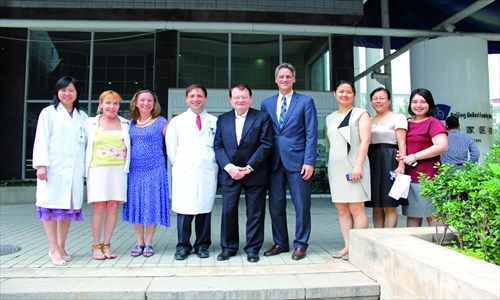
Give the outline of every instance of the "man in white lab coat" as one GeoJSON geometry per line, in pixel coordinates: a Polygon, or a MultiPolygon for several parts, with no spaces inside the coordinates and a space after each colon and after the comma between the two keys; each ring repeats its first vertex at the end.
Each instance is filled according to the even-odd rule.
{"type": "Polygon", "coordinates": [[[193,249],[199,258],[205,258],[209,257],[208,249],[211,244],[211,212],[213,207],[217,185],[218,166],[216,162],[213,146],[217,120],[215,116],[208,114],[204,107],[208,99],[206,88],[201,85],[193,84],[186,89],[186,102],[189,107],[187,111],[171,119],[167,128],[165,138],[168,157],[172,165],[172,208],[177,214],[178,241],[174,258],[179,261],[187,258],[193,249]],[[190,242],[192,220],[195,219],[195,228],[196,238],[193,246],[190,242]]]}

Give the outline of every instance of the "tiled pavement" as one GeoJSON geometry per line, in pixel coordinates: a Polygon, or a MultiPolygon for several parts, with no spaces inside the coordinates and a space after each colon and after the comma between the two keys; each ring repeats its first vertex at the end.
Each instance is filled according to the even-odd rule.
{"type": "MultiPolygon", "coordinates": [[[[266,219],[265,242],[259,263],[247,263],[245,254],[241,249],[238,255],[225,262],[216,261],[216,257],[220,250],[219,242],[221,210],[220,199],[216,200],[212,216],[212,245],[209,259],[200,259],[194,255],[183,261],[174,261],[175,246],[177,241],[175,212],[171,214],[171,228],[158,227],[154,240],[155,255],[149,258],[139,257],[133,258],[129,255],[135,240],[131,226],[119,217],[112,241],[112,250],[118,254],[118,259],[97,261],[91,259],[91,249],[92,239],[90,225],[91,206],[84,205],[84,222],[73,222],[68,236],[67,250],[75,259],[64,268],[53,266],[48,257],[48,243],[41,223],[35,216],[35,206],[26,204],[0,206],[0,246],[13,245],[22,248],[19,252],[0,256],[0,299],[27,298],[66,299],[70,298],[133,299],[196,298],[200,299],[223,298],[243,299],[264,298],[281,298],[369,297],[378,286],[348,262],[332,258],[331,254],[342,248],[343,243],[339,228],[336,209],[329,198],[315,198],[312,207],[312,232],[306,258],[300,261],[291,260],[291,252],[272,257],[264,257],[262,253],[273,244],[269,215],[266,219]],[[364,286],[365,292],[360,291],[360,286],[364,286]],[[345,290],[346,285],[352,290],[345,290]]],[[[244,247],[245,217],[244,200],[240,202],[240,249],[244,247]]],[[[287,211],[290,237],[293,241],[294,215],[293,206],[289,200],[287,211]]],[[[400,216],[399,227],[405,224],[405,218],[400,216]]],[[[366,212],[371,216],[371,209],[366,212]]]]}

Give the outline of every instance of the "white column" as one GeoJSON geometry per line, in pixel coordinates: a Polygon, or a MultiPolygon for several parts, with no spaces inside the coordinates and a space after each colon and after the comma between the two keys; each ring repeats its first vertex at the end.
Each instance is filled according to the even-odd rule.
{"type": "MultiPolygon", "coordinates": [[[[370,114],[370,116],[374,116],[376,114],[373,108],[372,107],[369,95],[374,89],[384,86],[376,80],[371,78],[371,76],[366,76],[367,88],[367,99],[366,108],[370,114]]],[[[366,48],[366,64],[367,68],[373,65],[381,60],[381,54],[382,54],[380,49],[366,48]]]]}
{"type": "Polygon", "coordinates": [[[411,90],[418,88],[425,88],[431,91],[437,105],[444,105],[444,110],[438,110],[437,117],[443,121],[452,114],[458,117],[461,125],[461,132],[470,135],[476,142],[482,154],[488,152],[492,144],[492,114],[490,110],[489,95],[487,41],[476,37],[444,37],[428,40],[417,44],[410,49],[411,90]]]}

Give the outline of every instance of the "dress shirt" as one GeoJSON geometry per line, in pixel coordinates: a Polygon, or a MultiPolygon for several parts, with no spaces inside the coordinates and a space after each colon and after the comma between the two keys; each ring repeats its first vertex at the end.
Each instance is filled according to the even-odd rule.
{"type": "MultiPolygon", "coordinates": [[[[238,145],[240,144],[243,128],[248,112],[248,109],[244,114],[240,116],[235,112],[235,125],[236,137],[238,145]]],[[[235,166],[234,164],[230,163],[231,164],[227,164],[224,168],[225,171],[228,172],[235,166]]],[[[249,170],[253,171],[252,167],[248,164],[249,170]]]]}
{"type": "Polygon", "coordinates": [[[480,156],[480,152],[475,142],[470,136],[463,134],[458,130],[449,130],[448,135],[448,151],[441,155],[441,159],[442,163],[449,163],[457,165],[463,165],[466,161],[477,162],[480,156]]]}
{"type": "Polygon", "coordinates": [[[276,112],[277,116],[277,120],[280,120],[281,110],[282,104],[282,100],[283,96],[285,96],[287,100],[287,111],[288,111],[290,104],[291,98],[292,100],[293,91],[286,95],[278,94],[280,95],[278,95],[276,112]]]}

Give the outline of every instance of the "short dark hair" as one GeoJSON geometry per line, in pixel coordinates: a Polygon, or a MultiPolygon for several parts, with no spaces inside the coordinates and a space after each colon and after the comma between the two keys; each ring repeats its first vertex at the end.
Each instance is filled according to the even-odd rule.
{"type": "Polygon", "coordinates": [[[370,94],[370,100],[371,100],[374,94],[380,91],[384,91],[387,95],[388,99],[391,100],[391,94],[389,90],[383,87],[381,87],[374,89],[370,94]]]}
{"type": "Polygon", "coordinates": [[[235,84],[237,85],[233,85],[229,90],[229,97],[232,97],[232,89],[236,88],[240,90],[248,89],[247,90],[249,91],[249,95],[252,96],[252,91],[251,89],[248,85],[244,84],[235,84]]]}
{"type": "Polygon", "coordinates": [[[188,96],[189,92],[194,89],[201,89],[203,92],[205,97],[207,97],[207,91],[206,89],[203,85],[199,84],[194,84],[190,85],[190,86],[186,88],[186,96],[188,96]]]}
{"type": "Polygon", "coordinates": [[[446,120],[446,127],[449,129],[455,129],[460,127],[459,119],[455,116],[449,116],[446,120]]]}
{"type": "Polygon", "coordinates": [[[73,107],[80,111],[79,98],[81,89],[79,84],[75,78],[68,76],[63,76],[55,83],[54,90],[53,103],[56,108],[60,102],[60,100],[58,97],[58,91],[65,88],[70,84],[72,83],[73,84],[75,88],[77,93],[75,101],[73,103],[73,107]]]}
{"type": "Polygon", "coordinates": [[[334,88],[334,91],[337,91],[338,87],[343,84],[347,84],[350,85],[352,89],[354,94],[356,94],[356,91],[354,85],[351,81],[345,80],[339,80],[336,84],[334,88]]]}
{"type": "Polygon", "coordinates": [[[415,116],[415,114],[411,109],[411,102],[413,98],[415,95],[419,95],[423,97],[426,101],[429,106],[429,110],[426,114],[427,118],[435,115],[436,111],[436,107],[434,99],[431,92],[429,90],[422,88],[418,88],[411,92],[409,103],[408,106],[408,112],[411,116],[415,116]]]}

